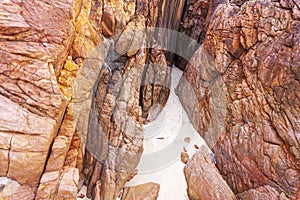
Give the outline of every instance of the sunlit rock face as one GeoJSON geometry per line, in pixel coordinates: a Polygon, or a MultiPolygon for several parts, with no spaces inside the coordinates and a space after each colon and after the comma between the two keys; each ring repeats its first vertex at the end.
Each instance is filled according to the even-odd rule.
{"type": "Polygon", "coordinates": [[[192,123],[214,152],[218,171],[207,157],[197,154],[189,160],[185,158],[187,164],[184,172],[188,185],[188,194],[191,199],[203,199],[202,192],[210,189],[207,198],[217,199],[218,192],[209,182],[222,189],[223,198],[235,199],[231,189],[240,199],[299,199],[299,126],[299,66],[300,20],[299,1],[271,1],[181,0],[77,0],[37,1],[5,0],[0,2],[0,172],[0,198],[23,199],[76,199],[78,190],[83,185],[87,186],[86,196],[101,200],[158,198],[160,186],[154,182],[132,187],[124,187],[125,183],[134,177],[143,149],[143,125],[156,119],[165,105],[170,92],[171,70],[170,65],[174,63],[186,72],[177,89],[177,93],[192,123]],[[154,27],[170,29],[187,34],[192,40],[183,43],[184,37],[154,27]],[[207,174],[193,174],[202,167],[208,170],[207,174]],[[207,185],[206,189],[199,190],[200,185],[207,185]],[[210,175],[218,177],[211,181],[210,175]]]}
{"type": "Polygon", "coordinates": [[[242,193],[239,197],[243,199],[299,199],[299,176],[300,172],[299,159],[299,107],[299,68],[300,60],[299,53],[300,41],[299,2],[286,1],[270,2],[250,1],[241,5],[227,4],[220,4],[210,18],[206,35],[202,46],[198,49],[184,73],[184,77],[178,87],[177,92],[194,126],[208,143],[215,154],[218,168],[226,181],[235,193],[242,193]],[[192,97],[187,95],[187,88],[195,90],[196,95],[192,97]]]}
{"type": "MultiPolygon", "coordinates": [[[[0,176],[5,176],[21,184],[19,190],[23,190],[23,192],[17,192],[17,196],[12,196],[16,199],[25,199],[23,193],[29,199],[33,199],[46,165],[51,144],[56,136],[65,112],[69,99],[60,88],[62,86],[56,81],[59,77],[63,76],[62,72],[69,70],[64,68],[64,64],[67,58],[75,33],[75,28],[74,24],[76,15],[79,11],[75,6],[80,3],[76,1],[59,1],[51,3],[40,1],[11,1],[1,1],[0,8],[1,15],[0,18],[0,53],[1,57],[0,68],[0,105],[1,109],[0,120],[0,176]]],[[[71,81],[72,76],[69,76],[65,79],[71,81]]]]}
{"type": "MultiPolygon", "coordinates": [[[[27,198],[45,199],[76,198],[78,188],[84,181],[88,186],[88,196],[101,194],[101,198],[114,199],[126,181],[136,173],[134,169],[142,152],[142,124],[156,118],[168,98],[170,79],[170,68],[165,57],[165,51],[157,44],[149,44],[156,46],[151,50],[145,50],[139,47],[145,42],[145,35],[138,35],[149,27],[162,26],[168,28],[171,24],[172,16],[176,16],[179,24],[181,13],[173,12],[171,16],[165,14],[165,10],[170,10],[165,1],[82,1],[2,1],[0,6],[1,46],[1,75],[0,104],[2,111],[0,117],[0,138],[0,175],[15,180],[30,193],[27,198]],[[107,50],[118,54],[119,61],[110,60],[106,63],[107,50]],[[90,147],[103,149],[102,154],[105,158],[95,154],[90,147]],[[122,161],[126,162],[124,172],[114,168],[122,161]],[[104,182],[97,194],[93,192],[98,180],[104,182]],[[90,119],[92,105],[96,114],[95,119],[90,119]],[[159,105],[160,110],[151,111],[152,105],[159,105]],[[107,142],[107,147],[100,142],[103,137],[107,142]],[[103,45],[107,40],[113,47],[108,47],[103,45]],[[158,21],[158,16],[166,16],[163,21],[158,21]],[[112,68],[109,72],[102,65],[107,65],[112,68]],[[91,129],[92,124],[100,128],[96,130],[91,129]],[[99,169],[99,163],[103,162],[103,168],[99,169]],[[124,116],[128,110],[130,115],[124,116]],[[85,152],[86,140],[88,148],[85,152]],[[99,142],[94,136],[99,136],[99,142]],[[120,91],[107,89],[114,88],[120,91]],[[116,186],[110,187],[113,182],[116,186]],[[127,34],[132,31],[134,35],[127,34]],[[116,146],[116,152],[112,149],[116,146]],[[156,85],[152,82],[161,83],[156,85]]],[[[183,1],[179,5],[182,12],[183,1]]]]}
{"type": "Polygon", "coordinates": [[[225,199],[232,200],[236,199],[235,195],[220,174],[218,170],[214,164],[210,155],[205,149],[204,145],[199,151],[194,154],[192,158],[188,161],[184,169],[184,172],[187,183],[188,188],[187,189],[189,199],[194,200],[219,199],[225,199]]]}

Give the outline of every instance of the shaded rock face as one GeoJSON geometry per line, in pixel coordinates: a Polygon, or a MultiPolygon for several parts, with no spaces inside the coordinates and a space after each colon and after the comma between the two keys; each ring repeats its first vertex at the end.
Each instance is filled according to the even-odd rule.
{"type": "Polygon", "coordinates": [[[186,69],[184,74],[186,82],[183,78],[176,90],[194,126],[209,144],[216,156],[217,166],[224,178],[235,193],[242,193],[239,197],[243,199],[282,199],[286,197],[292,199],[299,199],[299,176],[300,172],[299,157],[299,68],[300,27],[298,1],[256,2],[247,2],[242,5],[224,4],[219,5],[211,17],[202,47],[197,51],[186,69]],[[194,89],[196,95],[192,97],[186,95],[187,88],[194,89]]]}

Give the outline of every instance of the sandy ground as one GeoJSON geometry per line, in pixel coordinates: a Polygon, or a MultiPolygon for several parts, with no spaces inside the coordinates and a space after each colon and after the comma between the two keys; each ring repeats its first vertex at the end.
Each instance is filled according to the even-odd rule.
{"type": "MultiPolygon", "coordinates": [[[[183,72],[176,68],[172,68],[172,82],[170,96],[167,103],[162,112],[156,120],[145,126],[144,151],[138,166],[138,173],[131,181],[126,184],[126,186],[132,186],[149,182],[160,183],[160,190],[158,200],[164,200],[168,199],[177,200],[183,200],[188,199],[186,191],[186,183],[183,171],[184,165],[181,161],[180,156],[184,148],[187,150],[189,155],[192,156],[196,150],[194,145],[200,146],[205,144],[204,140],[200,137],[191,124],[179,100],[174,91],[183,72]]],[[[78,194],[85,194],[85,187],[78,194]]]]}

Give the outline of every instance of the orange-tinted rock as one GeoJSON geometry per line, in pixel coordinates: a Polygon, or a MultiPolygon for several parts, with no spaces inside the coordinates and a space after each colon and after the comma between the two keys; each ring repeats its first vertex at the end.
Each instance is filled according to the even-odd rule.
{"type": "Polygon", "coordinates": [[[160,189],[160,185],[159,184],[150,182],[151,183],[147,183],[135,186],[129,187],[125,187],[122,195],[121,200],[145,200],[143,199],[155,200],[158,198],[158,194],[160,189]]]}
{"type": "Polygon", "coordinates": [[[66,73],[62,69],[72,43],[75,31],[74,23],[76,14],[78,10],[79,1],[65,1],[48,3],[41,1],[6,1],[1,3],[0,8],[1,15],[0,20],[1,31],[0,32],[1,43],[0,54],[2,59],[0,65],[0,81],[1,85],[0,94],[0,104],[2,116],[0,114],[0,137],[6,139],[1,141],[0,164],[0,175],[9,177],[17,181],[22,185],[12,199],[34,199],[36,190],[43,172],[51,143],[56,135],[67,104],[67,94],[61,92],[68,84],[61,87],[57,81],[61,74],[68,80],[66,73]]]}
{"type": "Polygon", "coordinates": [[[197,151],[190,160],[189,160],[184,168],[184,172],[188,187],[187,192],[190,200],[203,200],[212,199],[210,200],[226,199],[230,200],[232,199],[236,199],[234,194],[226,182],[219,173],[219,172],[213,163],[211,158],[209,154],[202,151],[197,151]]]}
{"type": "Polygon", "coordinates": [[[184,164],[188,164],[187,163],[189,160],[189,156],[187,152],[181,152],[181,160],[184,164]]]}
{"type": "Polygon", "coordinates": [[[63,171],[60,178],[60,182],[59,187],[57,192],[57,196],[54,198],[58,200],[61,199],[76,199],[78,191],[78,184],[79,176],[79,172],[77,168],[66,167],[63,171]]]}
{"type": "Polygon", "coordinates": [[[60,180],[60,172],[58,171],[55,171],[51,172],[45,172],[42,177],[40,181],[39,187],[36,195],[36,199],[40,200],[53,199],[56,197],[58,187],[60,180]]]}

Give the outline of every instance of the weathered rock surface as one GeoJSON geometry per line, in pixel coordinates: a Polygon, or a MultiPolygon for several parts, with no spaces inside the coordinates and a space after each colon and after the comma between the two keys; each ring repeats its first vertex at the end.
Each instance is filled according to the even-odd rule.
{"type": "Polygon", "coordinates": [[[64,64],[67,58],[75,33],[74,21],[78,10],[74,7],[80,2],[76,1],[58,1],[50,3],[43,1],[11,1],[9,0],[0,2],[0,39],[0,54],[1,58],[0,69],[0,105],[1,109],[0,120],[0,161],[0,176],[6,176],[18,182],[22,186],[17,190],[23,190],[17,194],[17,199],[33,199],[41,177],[47,162],[47,158],[51,144],[56,135],[63,117],[69,99],[67,95],[61,90],[63,86],[58,83],[57,79],[62,76],[64,64]]]}
{"type": "Polygon", "coordinates": [[[299,1],[279,1],[275,2],[267,1],[249,1],[240,6],[232,4],[223,4],[218,6],[211,18],[204,41],[204,46],[197,51],[187,67],[182,80],[177,89],[178,94],[193,124],[208,143],[214,152],[217,160],[217,166],[224,178],[235,193],[243,193],[242,197],[246,199],[255,199],[255,197],[280,199],[283,193],[290,199],[298,199],[300,190],[299,181],[300,170],[299,159],[299,107],[299,72],[300,61],[299,52],[300,42],[299,1]],[[191,97],[186,95],[189,89],[194,89],[196,95],[191,97]]]}
{"type": "Polygon", "coordinates": [[[16,200],[20,199],[29,200],[34,199],[35,195],[36,188],[28,186],[29,185],[21,185],[16,181],[14,181],[5,177],[0,177],[0,199],[7,200],[16,200]]]}
{"type": "Polygon", "coordinates": [[[19,189],[20,185],[18,182],[11,180],[5,177],[0,177],[0,198],[3,199],[7,199],[9,198],[19,189]]]}
{"type": "Polygon", "coordinates": [[[117,43],[117,53],[129,55],[121,65],[112,64],[116,67],[111,74],[106,74],[106,70],[101,70],[107,51],[101,48],[105,37],[112,37],[119,34],[126,36],[123,32],[141,29],[145,31],[146,26],[156,26],[158,15],[162,15],[165,10],[159,10],[159,1],[143,1],[87,1],[5,1],[0,3],[0,23],[1,29],[0,34],[1,42],[0,53],[2,57],[0,75],[1,86],[0,91],[1,120],[0,136],[5,139],[0,141],[0,176],[6,176],[16,180],[22,185],[33,187],[33,191],[37,190],[36,199],[59,199],[68,193],[68,198],[75,198],[76,188],[83,180],[79,181],[78,172],[82,170],[83,151],[87,138],[88,146],[85,156],[98,163],[96,168],[85,165],[84,172],[88,169],[91,180],[85,180],[89,185],[88,194],[92,191],[97,181],[101,180],[108,184],[102,184],[102,197],[106,199],[114,199],[115,193],[121,190],[125,182],[136,173],[135,169],[142,151],[142,137],[134,137],[141,134],[142,118],[148,114],[142,115],[143,111],[139,105],[140,88],[147,56],[153,54],[151,61],[164,67],[163,72],[156,77],[155,81],[162,82],[163,86],[155,86],[155,93],[160,98],[146,105],[144,113],[148,113],[152,105],[158,102],[164,105],[168,96],[168,86],[170,78],[170,69],[167,65],[164,52],[157,47],[153,52],[144,52],[141,48],[145,35],[136,34],[130,38],[124,38],[123,42],[130,44],[133,48],[123,48],[124,52],[119,51],[123,46],[117,43]],[[105,96],[103,101],[99,95],[93,104],[99,106],[97,110],[98,122],[104,128],[103,135],[110,144],[101,148],[105,149],[102,153],[105,159],[100,158],[91,152],[90,145],[97,147],[96,140],[87,134],[90,109],[92,102],[93,88],[98,78],[103,75],[105,81],[98,86],[98,92],[105,96]],[[103,105],[107,106],[107,110],[99,110],[103,105]],[[110,87],[114,86],[115,90],[105,91],[110,87]],[[130,115],[124,118],[128,109],[130,115]],[[115,183],[114,188],[108,185],[115,183]],[[135,23],[134,28],[129,25],[135,23]],[[103,176],[99,173],[103,169],[103,176]],[[125,164],[118,163],[123,160],[125,164]],[[107,84],[112,81],[116,83],[107,84]],[[90,73],[91,68],[94,73],[90,73]],[[132,116],[134,120],[130,122],[132,116]]]}
{"type": "Polygon", "coordinates": [[[151,183],[147,183],[135,186],[129,187],[124,188],[121,200],[146,200],[144,199],[153,200],[157,200],[160,187],[160,185],[159,184],[150,182],[151,183]]]}
{"type": "MultiPolygon", "coordinates": [[[[281,199],[300,199],[299,147],[299,73],[300,13],[298,0],[265,1],[221,0],[159,0],[151,1],[111,0],[37,1],[8,0],[0,2],[0,107],[0,176],[14,180],[19,189],[9,194],[12,199],[75,199],[78,188],[84,184],[88,185],[87,196],[96,199],[115,199],[123,189],[125,183],[137,173],[135,169],[141,156],[143,139],[142,124],[155,120],[165,104],[169,94],[171,64],[174,51],[187,60],[199,46],[162,29],[153,30],[152,27],[168,28],[182,32],[202,44],[188,64],[177,92],[193,124],[215,153],[218,169],[234,192],[242,199],[268,198],[281,199]],[[196,92],[185,95],[187,90],[196,92]]],[[[158,185],[125,188],[123,198],[141,198],[154,188],[153,199],[157,198],[158,185]]],[[[191,198],[198,198],[198,194],[193,194],[192,178],[187,178],[191,198]]],[[[197,157],[188,162],[203,162],[207,164],[207,159],[197,157]]],[[[182,69],[186,61],[180,58],[175,61],[182,69]]],[[[209,167],[218,178],[217,171],[209,163],[209,167]]],[[[211,177],[196,176],[204,181],[211,177]]],[[[188,161],[186,154],[183,160],[188,161]]]]}
{"type": "Polygon", "coordinates": [[[286,194],[283,192],[279,192],[275,189],[273,187],[266,185],[268,186],[263,186],[255,189],[251,189],[243,193],[237,195],[238,198],[244,200],[251,200],[256,199],[267,200],[271,199],[278,200],[287,200],[286,194]]]}
{"type": "MultiPolygon", "coordinates": [[[[142,145],[143,139],[142,131],[143,117],[147,118],[150,107],[158,102],[164,105],[168,97],[170,78],[170,69],[167,65],[164,53],[157,44],[155,50],[149,52],[142,49],[146,45],[150,46],[153,39],[147,41],[146,33],[148,26],[155,26],[157,18],[157,5],[153,2],[137,1],[135,7],[128,7],[136,12],[128,12],[127,7],[122,7],[121,5],[130,3],[126,1],[111,3],[104,1],[104,8],[107,3],[107,16],[103,16],[100,29],[93,33],[97,35],[90,40],[81,27],[87,26],[80,22],[79,31],[74,43],[74,53],[79,56],[84,55],[81,60],[82,66],[75,82],[75,92],[73,96],[78,122],[78,132],[82,139],[87,141],[83,167],[83,175],[84,183],[87,187],[87,196],[96,199],[115,199],[124,186],[124,184],[136,174],[136,168],[143,149],[142,145]],[[157,64],[162,70],[151,83],[155,81],[162,84],[155,87],[155,92],[160,98],[143,106],[144,102],[140,101],[141,87],[145,75],[146,59],[151,56],[149,65],[157,64]],[[81,50],[82,45],[92,50],[88,53],[81,50]],[[83,42],[87,39],[92,41],[89,46],[83,42]],[[123,19],[119,15],[125,14],[129,16],[123,19]],[[118,12],[111,12],[109,8],[114,8],[118,12]],[[100,33],[104,30],[103,35],[110,38],[104,38],[100,33]]],[[[80,13],[78,19],[91,24],[88,28],[95,27],[96,17],[101,18],[101,12],[93,13],[102,6],[101,1],[98,5],[92,2],[90,18],[86,18],[88,11],[84,10],[85,14],[80,13]]],[[[76,64],[80,65],[80,59],[75,59],[76,64]]],[[[162,111],[158,110],[156,115],[162,111]]]]}
{"type": "Polygon", "coordinates": [[[236,199],[234,194],[230,188],[222,177],[212,161],[212,159],[207,151],[199,150],[193,156],[187,163],[184,169],[184,172],[188,187],[187,192],[190,200],[199,200],[204,199],[202,200],[212,199],[210,200],[224,199],[228,200],[232,199],[236,199]]]}
{"type": "Polygon", "coordinates": [[[203,0],[199,1],[195,0],[187,0],[185,4],[185,11],[182,16],[182,20],[180,26],[178,30],[188,36],[196,42],[192,42],[188,40],[183,43],[187,43],[182,46],[181,42],[177,42],[177,52],[181,55],[185,55],[182,57],[176,56],[176,66],[182,69],[184,69],[187,63],[199,46],[199,43],[202,43],[202,38],[204,34],[205,36],[206,23],[208,16],[210,0],[203,0]]]}

